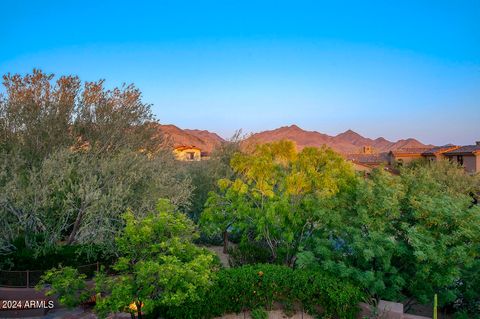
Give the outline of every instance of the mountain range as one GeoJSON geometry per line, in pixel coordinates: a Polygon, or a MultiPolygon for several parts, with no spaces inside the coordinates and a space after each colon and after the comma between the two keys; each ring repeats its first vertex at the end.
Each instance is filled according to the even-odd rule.
{"type": "MultiPolygon", "coordinates": [[[[315,131],[306,131],[296,125],[292,125],[253,134],[246,138],[245,142],[249,144],[264,143],[286,139],[294,141],[299,149],[309,146],[319,147],[323,145],[327,145],[338,152],[345,154],[361,153],[363,146],[371,146],[375,152],[379,153],[404,148],[418,148],[431,147],[434,145],[426,145],[413,138],[403,139],[396,141],[390,141],[382,137],[374,139],[365,137],[351,130],[348,130],[335,136],[331,136],[326,134],[315,131]]],[[[192,129],[181,129],[173,125],[158,125],[158,129],[168,138],[173,145],[193,145],[198,147],[203,151],[210,152],[221,143],[225,141],[222,137],[215,133],[204,130],[192,129]]]]}

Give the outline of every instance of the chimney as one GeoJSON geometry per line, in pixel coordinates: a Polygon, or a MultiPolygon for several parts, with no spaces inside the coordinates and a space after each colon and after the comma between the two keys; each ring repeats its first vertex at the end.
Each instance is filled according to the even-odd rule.
{"type": "Polygon", "coordinates": [[[372,148],[371,146],[364,146],[363,149],[363,153],[366,154],[371,154],[373,153],[372,148]]]}

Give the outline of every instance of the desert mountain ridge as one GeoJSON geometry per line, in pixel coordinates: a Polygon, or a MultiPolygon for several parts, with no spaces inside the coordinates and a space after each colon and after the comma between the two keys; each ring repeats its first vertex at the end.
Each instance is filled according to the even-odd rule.
{"type": "MultiPolygon", "coordinates": [[[[338,152],[346,154],[361,153],[363,146],[371,146],[376,153],[387,152],[403,148],[425,148],[434,146],[424,144],[414,138],[402,139],[394,142],[381,137],[374,139],[368,138],[361,135],[352,130],[348,130],[337,135],[333,136],[315,131],[310,131],[304,130],[296,125],[290,125],[271,130],[264,131],[250,135],[244,142],[251,144],[264,143],[286,139],[294,141],[299,149],[309,146],[319,147],[323,145],[327,145],[338,152]]],[[[210,152],[225,140],[217,134],[206,130],[192,129],[181,129],[174,125],[165,125],[159,124],[158,129],[170,140],[173,145],[193,145],[198,147],[203,151],[210,152]]]]}

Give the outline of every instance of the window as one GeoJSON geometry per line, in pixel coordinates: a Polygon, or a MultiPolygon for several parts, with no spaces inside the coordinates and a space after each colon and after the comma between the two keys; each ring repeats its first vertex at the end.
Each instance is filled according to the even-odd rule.
{"type": "Polygon", "coordinates": [[[187,152],[187,160],[194,160],[195,158],[195,153],[193,152],[187,152]]]}
{"type": "Polygon", "coordinates": [[[399,167],[403,166],[403,162],[404,164],[403,159],[398,159],[397,162],[397,164],[399,167]]]}
{"type": "Polygon", "coordinates": [[[463,161],[463,155],[458,155],[457,157],[457,161],[459,165],[463,166],[464,162],[463,161]]]}

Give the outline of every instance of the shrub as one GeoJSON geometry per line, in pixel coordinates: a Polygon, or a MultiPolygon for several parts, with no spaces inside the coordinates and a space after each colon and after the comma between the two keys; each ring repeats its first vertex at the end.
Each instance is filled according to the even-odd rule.
{"type": "Polygon", "coordinates": [[[259,264],[220,270],[217,274],[215,283],[211,288],[203,292],[201,297],[198,301],[185,304],[181,306],[164,308],[158,311],[167,318],[210,318],[228,313],[238,313],[243,311],[261,308],[271,309],[274,303],[278,303],[288,306],[294,304],[300,304],[310,314],[322,314],[326,316],[336,316],[342,318],[355,318],[358,311],[358,303],[364,298],[359,288],[347,281],[326,274],[318,270],[308,270],[300,269],[294,270],[286,266],[263,264],[259,264]]]}
{"type": "Polygon", "coordinates": [[[26,247],[24,243],[24,237],[19,237],[14,242],[16,250],[4,256],[6,261],[0,261],[0,269],[5,270],[47,270],[56,267],[60,267],[58,265],[76,267],[97,262],[108,264],[114,259],[112,255],[108,255],[103,252],[102,246],[98,245],[61,245],[51,246],[42,250],[26,247]]]}
{"type": "Polygon", "coordinates": [[[237,246],[229,248],[229,262],[231,267],[237,267],[246,265],[262,263],[266,263],[270,261],[271,256],[270,252],[267,248],[256,242],[250,242],[243,240],[237,246]]]}
{"type": "Polygon", "coordinates": [[[268,317],[268,312],[263,308],[257,308],[253,310],[252,309],[251,315],[252,319],[267,319],[268,317]]]}

